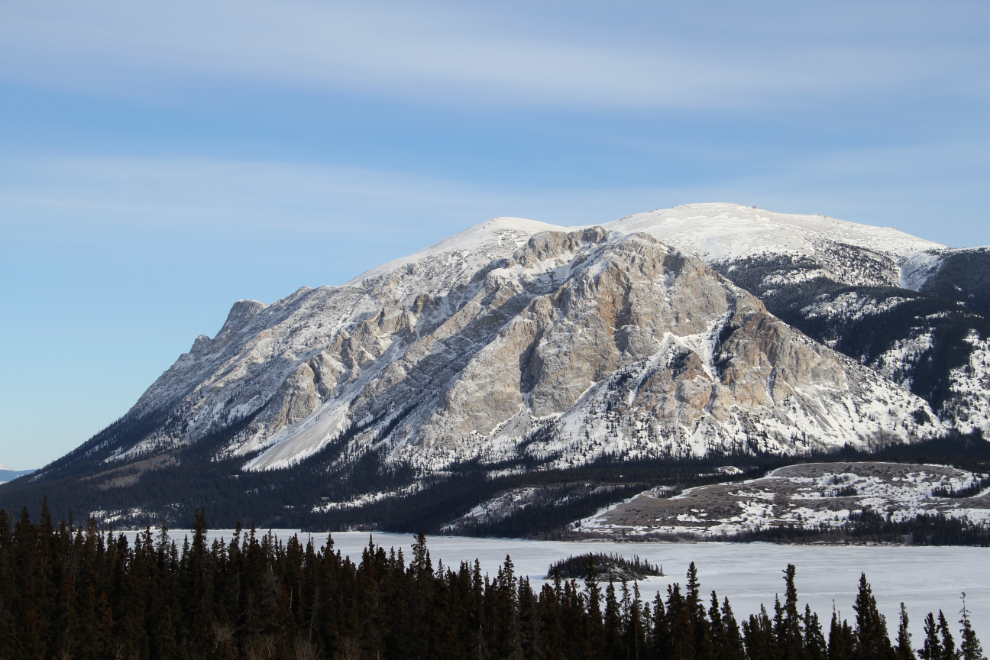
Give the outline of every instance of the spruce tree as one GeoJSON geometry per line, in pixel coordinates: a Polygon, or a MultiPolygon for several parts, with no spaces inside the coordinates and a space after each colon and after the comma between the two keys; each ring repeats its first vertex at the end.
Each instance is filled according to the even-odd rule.
{"type": "Polygon", "coordinates": [[[162,608],[152,634],[151,655],[151,660],[178,660],[181,656],[175,628],[173,624],[170,608],[166,606],[162,608]]]}
{"type": "Polygon", "coordinates": [[[983,651],[980,643],[972,627],[968,611],[965,600],[966,596],[963,591],[962,598],[962,604],[960,624],[962,625],[960,651],[962,660],[986,660],[983,655],[983,651]]]}
{"type": "Polygon", "coordinates": [[[726,632],[726,646],[722,657],[726,660],[744,660],[745,656],[745,649],[740,629],[729,602],[728,597],[724,597],[721,614],[722,621],[726,632]]]}
{"type": "Polygon", "coordinates": [[[40,560],[40,543],[36,527],[31,522],[28,509],[25,505],[13,532],[15,590],[16,596],[13,600],[15,640],[13,644],[13,657],[29,660],[44,660],[46,653],[46,640],[48,636],[48,628],[43,605],[48,569],[40,560]]]}
{"type": "Polygon", "coordinates": [[[651,654],[653,658],[659,660],[671,657],[671,644],[669,626],[666,611],[663,600],[659,591],[654,598],[653,617],[653,628],[651,638],[651,654]]]}
{"type": "Polygon", "coordinates": [[[856,614],[855,642],[853,657],[857,660],[885,660],[893,658],[893,653],[883,616],[879,612],[869,584],[864,573],[860,577],[859,588],[854,606],[856,614]]]}
{"type": "Polygon", "coordinates": [[[623,645],[625,649],[625,657],[630,660],[644,660],[647,648],[646,641],[646,633],[647,629],[638,584],[634,583],[633,588],[633,594],[625,613],[625,622],[623,638],[623,645]]]}
{"type": "Polygon", "coordinates": [[[680,585],[675,583],[672,587],[668,585],[668,597],[666,605],[666,616],[668,623],[670,650],[670,658],[692,659],[696,657],[695,638],[693,620],[689,603],[681,594],[680,585]]]}
{"type": "Polygon", "coordinates": [[[721,658],[725,656],[728,644],[725,624],[722,615],[717,594],[714,590],[711,593],[711,598],[708,612],[708,616],[710,631],[712,653],[717,657],[721,658]]]}
{"type": "Polygon", "coordinates": [[[587,640],[587,650],[591,657],[600,657],[604,654],[605,632],[601,608],[601,589],[598,579],[598,573],[594,556],[589,561],[588,575],[585,582],[586,606],[588,623],[586,632],[587,640]]]}
{"type": "Polygon", "coordinates": [[[424,579],[427,575],[432,574],[432,567],[426,541],[425,533],[421,531],[416,536],[412,548],[413,557],[409,567],[417,579],[424,579]]]}
{"type": "Polygon", "coordinates": [[[833,608],[833,615],[831,620],[828,644],[828,660],[852,660],[855,648],[855,636],[847,621],[843,620],[840,622],[838,613],[833,608]]]}
{"type": "Polygon", "coordinates": [[[806,605],[803,621],[804,632],[803,645],[803,657],[807,660],[826,660],[828,648],[819,619],[818,614],[811,612],[810,605],[806,605]]]}
{"type": "Polygon", "coordinates": [[[918,650],[918,655],[921,660],[949,660],[945,655],[938,633],[938,625],[933,614],[929,613],[926,618],[924,626],[925,640],[922,648],[918,650]]]}
{"type": "MultiPolygon", "coordinates": [[[[540,593],[538,608],[541,625],[541,634],[540,655],[547,660],[564,660],[563,648],[565,641],[560,619],[558,593],[547,583],[540,593]]],[[[618,649],[618,639],[620,622],[616,616],[615,643],[607,647],[611,649],[618,649]]],[[[615,607],[616,615],[618,609],[614,598],[614,589],[611,589],[612,603],[615,607]]]]}
{"type": "Polygon", "coordinates": [[[796,570],[793,564],[788,564],[784,572],[785,588],[785,602],[782,608],[778,607],[776,613],[775,627],[776,643],[782,660],[799,660],[803,654],[804,641],[801,626],[801,618],[799,613],[795,578],[796,570]]]}
{"type": "Polygon", "coordinates": [[[78,627],[74,657],[78,660],[98,660],[104,657],[110,641],[113,627],[112,616],[104,594],[97,597],[93,579],[89,579],[84,587],[81,596],[78,601],[78,613],[77,617],[78,627]]]}
{"type": "Polygon", "coordinates": [[[900,605],[900,611],[897,640],[897,644],[895,648],[895,653],[897,660],[916,660],[916,656],[911,641],[911,634],[909,630],[909,619],[905,605],[902,601],[900,605]]]}
{"type": "Polygon", "coordinates": [[[606,590],[605,607],[603,615],[605,657],[619,657],[621,643],[622,625],[621,613],[613,582],[610,580],[606,590]]]}
{"type": "Polygon", "coordinates": [[[56,632],[54,644],[56,654],[65,657],[74,657],[77,653],[79,629],[77,621],[77,597],[75,581],[74,577],[70,574],[62,582],[61,589],[55,611],[55,628],[56,632]]]}
{"type": "Polygon", "coordinates": [[[776,660],[778,653],[773,623],[766,611],[766,607],[762,606],[759,614],[752,614],[748,620],[743,622],[742,626],[746,652],[749,660],[776,660]]]}
{"type": "Polygon", "coordinates": [[[14,657],[15,641],[15,620],[14,613],[11,608],[16,592],[14,577],[15,564],[13,556],[13,538],[10,527],[10,521],[5,510],[0,509],[0,658],[6,659],[14,657]]]}
{"type": "Polygon", "coordinates": [[[537,599],[528,579],[519,579],[518,586],[518,597],[520,632],[520,647],[525,658],[535,658],[539,648],[540,626],[537,609],[537,599]]]}
{"type": "Polygon", "coordinates": [[[939,634],[941,639],[942,653],[943,660],[959,660],[959,653],[956,648],[954,639],[951,633],[950,627],[942,611],[940,609],[938,619],[938,626],[939,634]]]}

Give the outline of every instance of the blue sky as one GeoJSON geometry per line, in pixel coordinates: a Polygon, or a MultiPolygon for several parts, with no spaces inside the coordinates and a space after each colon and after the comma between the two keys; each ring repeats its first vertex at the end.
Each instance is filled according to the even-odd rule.
{"type": "Polygon", "coordinates": [[[0,463],[27,469],[54,460],[127,411],[144,389],[202,334],[215,335],[235,299],[251,298],[270,303],[304,285],[340,284],[360,272],[491,217],[508,214],[563,224],[604,222],[636,212],[700,201],[730,201],[783,212],[816,213],[899,229],[953,246],[990,245],[990,6],[985,2],[672,3],[650,2],[349,3],[232,1],[151,3],[41,1],[0,3],[0,403],[0,463]]]}

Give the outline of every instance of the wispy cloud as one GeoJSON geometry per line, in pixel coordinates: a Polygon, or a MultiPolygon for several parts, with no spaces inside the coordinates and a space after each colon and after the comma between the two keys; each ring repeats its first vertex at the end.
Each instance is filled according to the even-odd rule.
{"type": "MultiPolygon", "coordinates": [[[[571,188],[501,187],[407,172],[295,162],[198,158],[127,158],[93,157],[8,159],[0,163],[0,231],[13,258],[18,236],[79,241],[127,227],[140,231],[197,231],[202,241],[219,240],[233,228],[263,242],[271,230],[287,237],[326,237],[391,246],[397,256],[496,215],[515,215],[566,225],[602,223],[630,213],[697,201],[728,201],[799,213],[824,213],[859,222],[892,225],[926,238],[951,244],[990,241],[990,229],[975,231],[967,208],[988,200],[983,178],[990,167],[986,152],[977,145],[937,145],[927,146],[835,150],[750,173],[742,172],[676,187],[661,180],[645,186],[610,186],[571,188]],[[935,227],[930,219],[945,215],[935,227]]],[[[372,267],[381,252],[368,246],[364,260],[372,267]]]]}
{"type": "MultiPolygon", "coordinates": [[[[209,2],[131,3],[118,0],[78,3],[63,0],[45,0],[29,3],[6,3],[0,11],[0,77],[8,81],[128,94],[176,93],[177,88],[215,83],[293,86],[320,91],[351,90],[430,102],[600,107],[753,108],[827,100],[834,102],[843,95],[909,91],[916,86],[951,88],[965,94],[987,93],[986,58],[967,57],[967,51],[981,48],[979,39],[958,39],[965,26],[953,26],[946,16],[932,18],[928,34],[916,35],[917,20],[898,30],[898,14],[915,11],[910,4],[886,5],[832,5],[828,11],[759,4],[707,3],[692,14],[656,8],[625,9],[626,22],[612,25],[606,13],[581,5],[499,5],[499,10],[461,3],[332,3],[301,1],[273,3],[248,0],[209,2]],[[957,37],[947,45],[940,37],[940,29],[957,37]],[[692,29],[701,18],[705,29],[692,29]],[[865,35],[864,24],[876,23],[865,35]]],[[[988,15],[976,5],[955,4],[940,10],[951,19],[985,21],[988,15]]]]}

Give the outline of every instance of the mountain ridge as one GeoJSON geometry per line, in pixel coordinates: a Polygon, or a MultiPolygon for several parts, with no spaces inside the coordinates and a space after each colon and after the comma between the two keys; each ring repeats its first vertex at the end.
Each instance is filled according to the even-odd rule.
{"type": "MultiPolygon", "coordinates": [[[[611,237],[602,229],[584,229],[573,232],[550,232],[564,242],[551,247],[552,240],[527,252],[519,245],[545,224],[502,219],[472,227],[413,256],[367,272],[341,287],[303,288],[270,306],[253,301],[239,301],[232,308],[225,325],[213,340],[198,339],[192,351],[181,358],[168,372],[176,372],[180,386],[169,395],[162,392],[163,387],[152,386],[136,405],[138,411],[154,402],[179,402],[180,409],[197,407],[199,399],[210,399],[210,393],[197,388],[205,372],[212,370],[210,390],[226,390],[258,369],[258,352],[272,350],[271,327],[288,324],[290,335],[326,317],[311,312],[331,306],[336,323],[321,334],[323,343],[332,338],[336,365],[309,363],[321,354],[312,346],[316,339],[290,345],[279,360],[265,362],[261,379],[280,384],[278,391],[267,393],[268,402],[282,395],[286,402],[275,414],[274,433],[260,432],[225,451],[237,456],[281,446],[270,453],[283,458],[273,460],[264,453],[248,461],[247,469],[283,467],[311,455],[356,420],[347,419],[349,402],[383,369],[393,369],[403,349],[391,340],[396,333],[421,332],[437,322],[425,313],[425,297],[446,300],[461,287],[465,299],[472,298],[484,287],[499,289],[504,268],[489,268],[513,250],[513,255],[536,269],[526,277],[564,266],[559,263],[545,265],[542,258],[555,258],[574,248],[567,237],[594,234],[595,244],[628,242],[629,233],[611,237]],[[334,379],[325,369],[342,371],[350,367],[341,395],[319,402],[318,386],[334,379]],[[303,392],[290,385],[294,377],[304,379],[303,392]],[[484,285],[477,275],[487,268],[484,285]],[[413,318],[412,310],[418,310],[420,318],[413,318]],[[349,313],[349,323],[339,312],[349,313]],[[323,438],[313,439],[314,433],[322,433],[323,438]],[[383,297],[387,303],[375,308],[383,297]],[[286,451],[296,445],[296,453],[286,451]]],[[[224,402],[225,416],[218,425],[217,418],[191,417],[178,435],[156,434],[115,456],[116,461],[154,451],[157,446],[193,441],[210,430],[259,411],[258,394],[231,407],[229,396],[224,402]]],[[[455,304],[438,312],[442,320],[459,305],[455,304]]],[[[218,402],[209,400],[215,411],[218,402]]]]}
{"type": "MultiPolygon", "coordinates": [[[[467,465],[488,479],[573,469],[606,461],[695,460],[706,456],[811,455],[852,447],[865,451],[986,428],[976,409],[990,389],[983,364],[989,361],[980,312],[925,292],[955,258],[951,249],[886,228],[875,228],[818,216],[790,216],[729,204],[707,204],[639,214],[599,226],[563,227],[516,218],[497,218],[469,228],[411,255],[371,269],[340,286],[303,287],[270,305],[251,300],[236,301],[216,337],[200,335],[117,424],[39,473],[38,482],[83,479],[122,503],[157,471],[189,469],[190,461],[224,479],[266,471],[312,474],[314,492],[288,499],[285,506],[314,512],[427,490],[467,465]],[[941,318],[960,319],[970,368],[959,367],[959,355],[943,361],[950,379],[925,400],[924,355],[938,342],[899,344],[899,363],[890,363],[890,347],[866,356],[854,341],[828,334],[935,299],[960,310],[924,323],[944,334],[941,318]],[[320,479],[341,479],[350,500],[318,494],[320,479]],[[870,308],[863,300],[873,290],[893,291],[870,308]],[[923,291],[901,288],[906,276],[923,291]],[[788,230],[764,235],[767,225],[788,230]],[[707,261],[684,249],[694,246],[707,261]]],[[[964,292],[982,295],[982,280],[974,276],[964,292]]],[[[983,258],[979,248],[959,254],[983,258]]]]}

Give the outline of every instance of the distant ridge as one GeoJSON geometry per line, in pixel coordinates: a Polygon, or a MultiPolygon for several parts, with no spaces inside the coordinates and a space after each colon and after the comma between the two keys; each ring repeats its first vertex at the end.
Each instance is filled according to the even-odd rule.
{"type": "Polygon", "coordinates": [[[25,470],[14,470],[3,464],[0,464],[0,483],[5,483],[35,472],[35,469],[25,470]]]}

